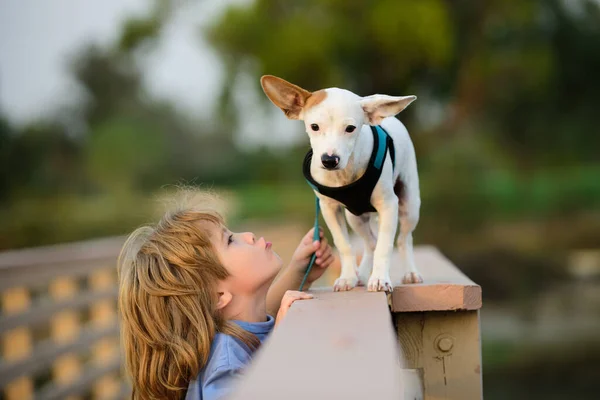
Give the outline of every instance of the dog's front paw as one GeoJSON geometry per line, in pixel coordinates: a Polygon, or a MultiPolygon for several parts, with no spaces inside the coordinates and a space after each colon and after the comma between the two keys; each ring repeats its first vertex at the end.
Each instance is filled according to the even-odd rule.
{"type": "Polygon", "coordinates": [[[402,284],[410,284],[423,283],[423,280],[420,274],[416,272],[408,272],[403,276],[402,280],[402,284]]]}
{"type": "Polygon", "coordinates": [[[381,291],[392,292],[392,285],[389,276],[382,277],[380,276],[371,276],[368,282],[368,291],[381,291]]]}
{"type": "Polygon", "coordinates": [[[334,290],[335,292],[342,291],[347,291],[352,289],[357,286],[358,281],[358,277],[354,276],[355,277],[340,277],[335,281],[334,286],[334,290]]]}

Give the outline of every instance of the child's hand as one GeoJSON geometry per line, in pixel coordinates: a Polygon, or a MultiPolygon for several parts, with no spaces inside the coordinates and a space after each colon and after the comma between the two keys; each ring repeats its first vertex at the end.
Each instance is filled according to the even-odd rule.
{"type": "Polygon", "coordinates": [[[293,302],[297,300],[312,299],[314,295],[307,293],[298,291],[288,290],[284,295],[282,299],[281,304],[276,317],[275,325],[279,324],[286,315],[293,302]]]}
{"type": "Polygon", "coordinates": [[[315,264],[312,269],[307,278],[307,284],[310,284],[322,276],[328,266],[330,266],[334,259],[331,246],[328,243],[327,239],[324,237],[323,232],[320,228],[320,241],[313,241],[313,236],[314,228],[312,228],[302,239],[299,245],[293,255],[290,264],[290,268],[302,275],[304,274],[309,263],[312,255],[316,250],[316,257],[315,264]]]}

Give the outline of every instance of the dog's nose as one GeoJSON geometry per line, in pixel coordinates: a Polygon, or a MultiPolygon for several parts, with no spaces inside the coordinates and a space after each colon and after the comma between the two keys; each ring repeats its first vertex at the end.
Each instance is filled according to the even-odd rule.
{"type": "Polygon", "coordinates": [[[329,155],[325,153],[321,156],[322,165],[327,169],[334,169],[338,166],[340,158],[338,156],[334,155],[329,155]]]}

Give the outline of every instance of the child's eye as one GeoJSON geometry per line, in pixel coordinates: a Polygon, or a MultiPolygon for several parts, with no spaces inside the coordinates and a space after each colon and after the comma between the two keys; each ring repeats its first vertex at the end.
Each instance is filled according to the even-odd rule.
{"type": "Polygon", "coordinates": [[[228,241],[228,245],[232,243],[233,241],[233,234],[231,234],[230,236],[229,234],[228,241]]]}

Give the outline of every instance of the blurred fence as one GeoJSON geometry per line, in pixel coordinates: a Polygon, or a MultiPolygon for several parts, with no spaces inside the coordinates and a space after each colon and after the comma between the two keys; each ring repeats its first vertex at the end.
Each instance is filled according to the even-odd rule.
{"type": "Polygon", "coordinates": [[[117,290],[116,257],[124,239],[119,237],[64,245],[0,253],[0,288],[1,298],[0,333],[2,341],[2,350],[0,364],[0,387],[5,400],[84,398],[103,399],[121,399],[127,397],[129,390],[121,376],[118,325],[116,309],[117,290]]]}

